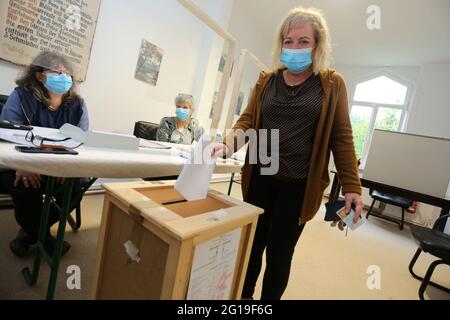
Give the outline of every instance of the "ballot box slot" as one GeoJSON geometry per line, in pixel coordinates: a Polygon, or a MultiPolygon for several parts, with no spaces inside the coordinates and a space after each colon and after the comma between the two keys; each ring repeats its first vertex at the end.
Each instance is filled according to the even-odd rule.
{"type": "Polygon", "coordinates": [[[171,201],[163,203],[161,204],[163,205],[167,205],[181,203],[186,202],[188,201],[184,199],[182,200],[171,201]]]}
{"type": "Polygon", "coordinates": [[[226,209],[235,206],[233,203],[216,197],[210,194],[208,194],[206,198],[201,200],[189,201],[185,200],[174,188],[173,186],[163,186],[159,187],[141,188],[134,189],[144,195],[148,198],[165,208],[185,218],[200,215],[205,213],[212,212],[222,209],[226,209]]]}

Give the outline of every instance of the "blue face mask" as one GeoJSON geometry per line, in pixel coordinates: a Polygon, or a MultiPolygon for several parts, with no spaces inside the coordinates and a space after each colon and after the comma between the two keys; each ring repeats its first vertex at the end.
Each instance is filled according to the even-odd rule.
{"type": "Polygon", "coordinates": [[[176,108],[176,114],[177,118],[181,121],[183,121],[187,120],[190,116],[190,111],[188,109],[180,108],[176,108]]]}
{"type": "Polygon", "coordinates": [[[281,63],[291,72],[295,74],[299,73],[309,68],[312,64],[312,48],[298,49],[291,49],[283,48],[280,58],[281,63]]]}
{"type": "Polygon", "coordinates": [[[71,76],[64,74],[59,75],[57,74],[48,73],[46,76],[46,81],[44,86],[50,91],[57,94],[66,94],[71,88],[73,84],[73,81],[71,76]]]}

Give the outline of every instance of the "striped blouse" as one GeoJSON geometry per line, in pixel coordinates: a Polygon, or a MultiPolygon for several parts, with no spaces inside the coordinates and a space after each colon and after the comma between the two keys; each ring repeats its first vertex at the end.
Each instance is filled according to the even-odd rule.
{"type": "MultiPolygon", "coordinates": [[[[270,130],[273,129],[279,129],[279,170],[275,177],[285,180],[294,181],[307,178],[315,134],[322,107],[323,93],[320,77],[313,74],[301,84],[296,86],[288,86],[284,79],[282,70],[270,80],[262,104],[261,128],[270,130]]],[[[268,134],[268,148],[270,151],[270,134],[268,134]]]]}

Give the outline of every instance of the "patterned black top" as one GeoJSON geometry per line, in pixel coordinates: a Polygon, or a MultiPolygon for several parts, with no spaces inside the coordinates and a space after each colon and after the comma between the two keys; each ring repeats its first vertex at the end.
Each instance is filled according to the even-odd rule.
{"type": "MultiPolygon", "coordinates": [[[[288,86],[284,79],[282,70],[269,80],[266,93],[263,99],[262,106],[261,129],[279,129],[279,170],[275,177],[285,180],[301,180],[307,177],[316,130],[322,107],[323,95],[323,91],[321,81],[319,75],[312,75],[301,84],[296,86],[288,86]]],[[[268,149],[270,149],[270,133],[268,133],[268,149]]]]}

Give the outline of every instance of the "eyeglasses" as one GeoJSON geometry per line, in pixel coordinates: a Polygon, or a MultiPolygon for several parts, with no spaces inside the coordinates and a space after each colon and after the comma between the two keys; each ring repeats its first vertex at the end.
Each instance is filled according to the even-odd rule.
{"type": "Polygon", "coordinates": [[[51,142],[62,142],[70,140],[70,138],[60,139],[56,139],[46,138],[38,135],[34,135],[33,131],[28,131],[28,132],[25,137],[26,141],[31,143],[35,146],[40,148],[51,147],[55,148],[56,146],[52,145],[51,142]],[[50,142],[50,146],[45,143],[44,142],[46,141],[50,142]]]}

